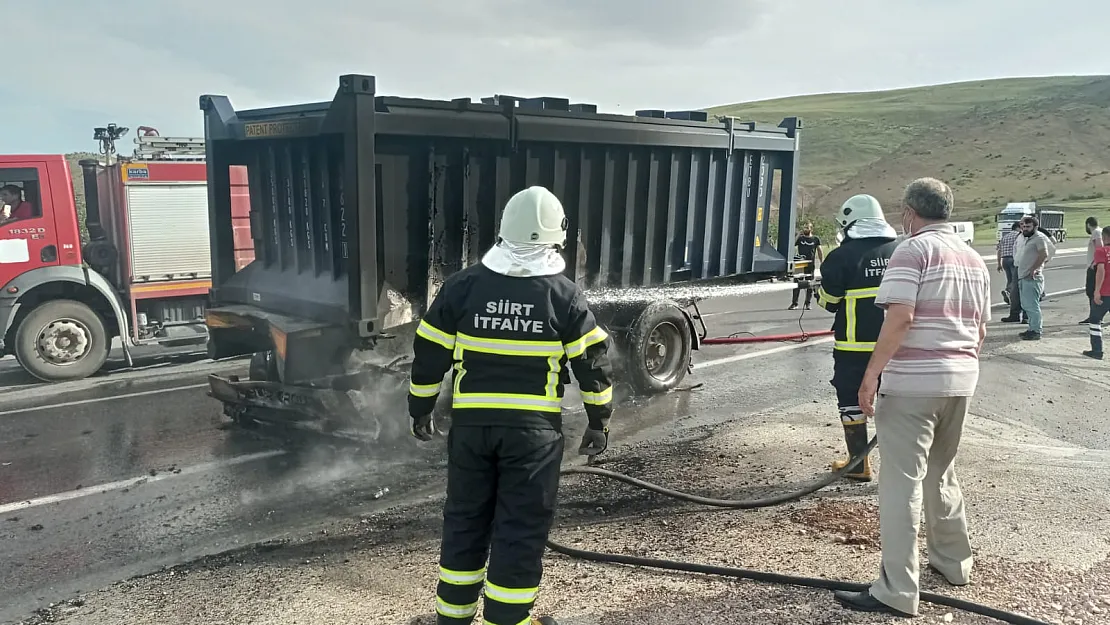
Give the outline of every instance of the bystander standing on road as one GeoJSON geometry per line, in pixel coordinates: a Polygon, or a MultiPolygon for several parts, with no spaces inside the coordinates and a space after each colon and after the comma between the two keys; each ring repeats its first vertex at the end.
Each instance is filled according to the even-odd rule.
{"type": "Polygon", "coordinates": [[[1019,227],[1016,221],[1012,226],[1010,231],[1003,233],[1000,238],[996,247],[997,269],[1000,272],[1005,272],[1006,278],[1006,285],[1002,292],[1003,299],[1007,304],[1011,304],[1011,292],[1015,285],[1013,255],[1015,242],[1019,234],[1019,227]]]}
{"type": "Polygon", "coordinates": [[[1041,304],[1044,283],[1043,268],[1050,256],[1051,240],[1038,230],[1039,223],[1035,217],[1027,215],[1020,222],[1022,238],[1015,244],[1014,256],[1021,306],[1029,322],[1029,328],[1019,335],[1023,340],[1040,340],[1043,329],[1043,322],[1041,304]]]}
{"type": "MultiPolygon", "coordinates": [[[[1095,293],[1096,250],[1103,247],[1103,229],[1099,225],[1097,218],[1093,216],[1089,216],[1085,222],[1085,228],[1089,236],[1086,259],[1087,265],[1085,287],[1085,292],[1088,299],[1093,305],[1093,300],[1095,293]]],[[[1081,324],[1090,324],[1093,317],[1089,317],[1079,322],[1081,324]]],[[[1092,306],[1091,311],[1095,310],[1092,306]]]]}
{"type": "MultiPolygon", "coordinates": [[[[816,277],[817,261],[823,261],[824,256],[821,247],[822,243],[820,238],[813,234],[813,224],[807,221],[803,226],[801,234],[796,239],[795,243],[798,257],[809,262],[804,273],[809,280],[816,277]]],[[[798,300],[801,288],[796,286],[792,294],[792,303],[787,310],[795,310],[798,306],[798,300]]],[[[813,292],[812,287],[805,287],[806,294],[804,304],[805,311],[810,309],[813,292]]]]}
{"type": "Polygon", "coordinates": [[[1009,314],[1000,320],[1005,323],[1028,323],[1028,319],[1022,308],[1016,262],[1016,255],[1025,241],[1025,237],[1021,236],[1020,223],[1016,221],[1012,227],[1015,234],[1011,259],[1012,268],[1011,272],[1012,278],[1008,276],[1008,285],[1009,296],[1006,300],[1009,305],[1009,314]]]}
{"type": "Polygon", "coordinates": [[[920,589],[917,536],[924,503],[929,565],[956,586],[969,583],[973,560],[962,493],[953,468],[971,398],[978,383],[980,353],[990,317],[990,272],[980,255],[960,240],[947,224],[954,203],[951,189],[938,179],[922,178],[908,185],[903,198],[903,230],[910,235],[892,254],[874,303],[886,309],[886,316],[858,395],[862,412],[874,416],[883,466],[879,481],[880,532],[882,553],[880,575],[867,591],[834,593],[837,599],[848,608],[908,616],[918,615],[920,589]]]}
{"type": "Polygon", "coordinates": [[[1110,227],[1102,229],[1100,236],[1102,245],[1095,250],[1094,259],[1095,276],[1089,316],[1089,330],[1091,349],[1083,352],[1083,355],[1100,360],[1103,359],[1102,322],[1104,318],[1110,311],[1110,227]]]}

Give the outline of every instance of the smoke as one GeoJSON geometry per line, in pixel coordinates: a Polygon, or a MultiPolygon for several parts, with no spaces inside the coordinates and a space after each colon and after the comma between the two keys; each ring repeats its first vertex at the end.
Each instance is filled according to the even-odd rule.
{"type": "Polygon", "coordinates": [[[347,391],[345,395],[350,402],[350,408],[354,417],[348,428],[341,428],[335,433],[346,434],[366,443],[385,444],[397,444],[409,433],[409,419],[407,405],[407,379],[402,373],[391,371],[370,377],[365,385],[358,389],[347,391]]]}
{"type": "Polygon", "coordinates": [[[305,500],[309,497],[316,497],[330,492],[337,493],[350,490],[389,492],[387,467],[369,457],[360,457],[354,453],[319,446],[298,454],[294,461],[297,465],[292,470],[258,487],[241,491],[239,495],[240,502],[245,506],[261,505],[294,498],[305,500]]]}
{"type": "Polygon", "coordinates": [[[411,343],[414,325],[409,332],[401,331],[399,336],[382,340],[376,349],[356,351],[348,359],[348,368],[364,372],[355,380],[354,388],[336,391],[326,405],[329,418],[326,422],[311,421],[295,424],[289,437],[293,439],[286,467],[274,470],[275,475],[262,486],[241,492],[240,500],[243,505],[258,505],[294,497],[307,501],[322,495],[363,503],[406,492],[404,481],[440,457],[433,444],[419,444],[410,434],[407,404],[408,378],[405,369],[406,349],[411,343]]]}

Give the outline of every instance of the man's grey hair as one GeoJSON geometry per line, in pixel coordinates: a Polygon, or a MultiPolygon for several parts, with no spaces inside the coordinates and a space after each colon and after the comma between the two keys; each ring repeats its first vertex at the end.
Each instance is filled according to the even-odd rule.
{"type": "Polygon", "coordinates": [[[948,185],[938,179],[925,177],[915,180],[907,186],[904,193],[903,204],[911,209],[921,218],[932,221],[945,221],[951,216],[954,200],[952,191],[948,185]]]}

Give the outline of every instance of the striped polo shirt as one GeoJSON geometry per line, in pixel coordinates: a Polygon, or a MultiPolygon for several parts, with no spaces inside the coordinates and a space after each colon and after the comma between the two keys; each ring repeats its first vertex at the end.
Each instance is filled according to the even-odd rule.
{"type": "Polygon", "coordinates": [[[990,272],[979,254],[960,240],[947,224],[934,224],[923,228],[898,246],[889,260],[875,303],[884,309],[891,304],[902,304],[914,307],[913,322],[902,343],[883,371],[880,392],[889,395],[927,397],[972,396],[979,377],[978,346],[980,325],[990,321],[990,272]]]}

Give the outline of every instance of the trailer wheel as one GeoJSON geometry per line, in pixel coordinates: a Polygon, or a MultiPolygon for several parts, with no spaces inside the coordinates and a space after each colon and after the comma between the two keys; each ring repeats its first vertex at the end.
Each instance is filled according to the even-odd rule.
{"type": "Polygon", "coordinates": [[[15,352],[18,360],[25,370],[38,379],[49,382],[83,379],[97,372],[107,360],[110,349],[110,337],[100,316],[86,304],[73,300],[53,300],[44,303],[33,309],[20,323],[15,336],[15,352]]]}
{"type": "Polygon", "coordinates": [[[659,394],[675,388],[684,378],[688,370],[693,346],[693,340],[684,314],[674,305],[668,302],[657,302],[648,306],[633,323],[629,336],[630,352],[626,361],[627,373],[634,388],[643,394],[659,394]]]}

